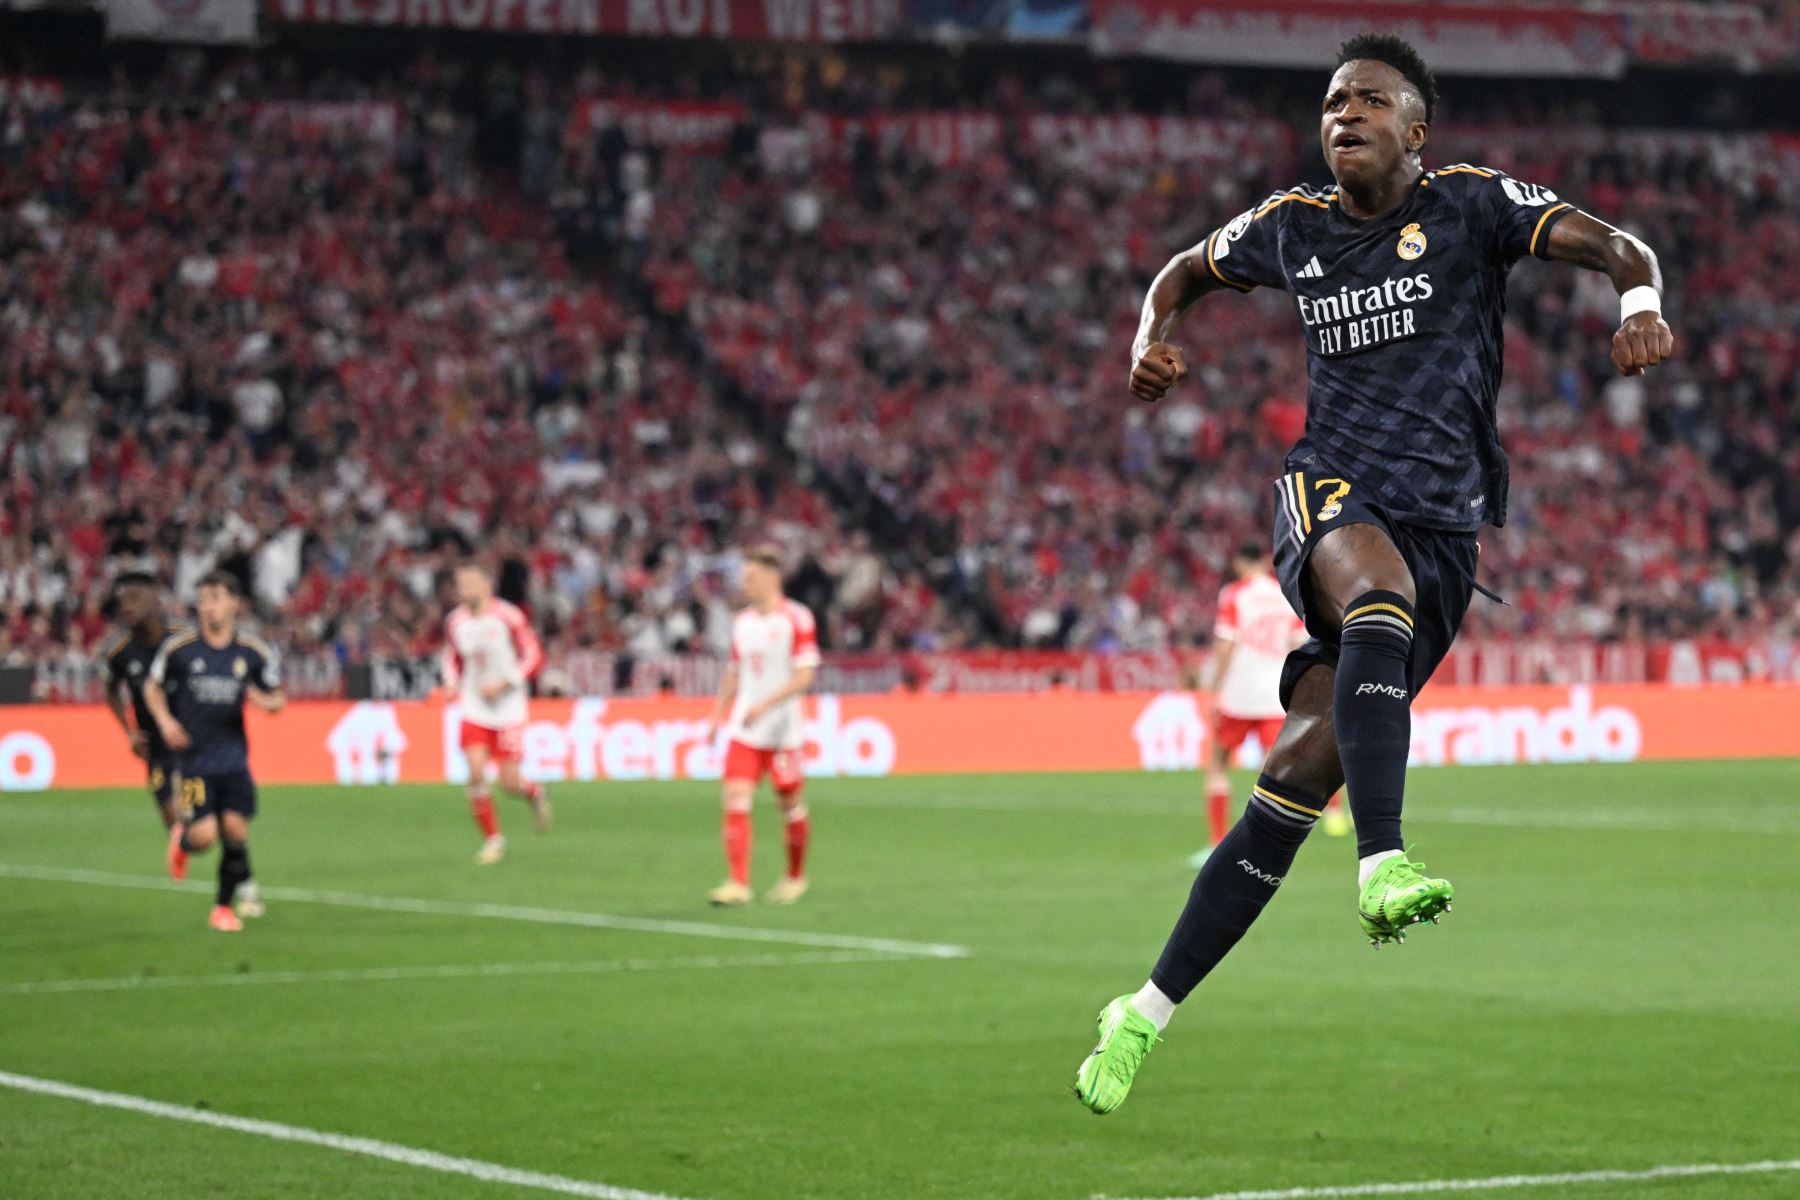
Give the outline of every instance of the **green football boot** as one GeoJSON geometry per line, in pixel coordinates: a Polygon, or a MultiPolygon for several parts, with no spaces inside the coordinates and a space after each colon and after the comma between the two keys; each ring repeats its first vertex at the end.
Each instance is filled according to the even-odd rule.
{"type": "Polygon", "coordinates": [[[1376,948],[1388,941],[1404,944],[1406,927],[1427,921],[1438,923],[1441,913],[1450,912],[1454,893],[1448,880],[1424,876],[1423,866],[1400,854],[1383,861],[1360,892],[1359,909],[1362,928],[1376,948]]]}
{"type": "Polygon", "coordinates": [[[1159,1038],[1155,1025],[1130,1005],[1130,995],[1115,998],[1103,1009],[1098,1018],[1099,1043],[1078,1069],[1074,1090],[1080,1101],[1096,1114],[1104,1115],[1117,1109],[1126,1099],[1139,1066],[1159,1038]]]}

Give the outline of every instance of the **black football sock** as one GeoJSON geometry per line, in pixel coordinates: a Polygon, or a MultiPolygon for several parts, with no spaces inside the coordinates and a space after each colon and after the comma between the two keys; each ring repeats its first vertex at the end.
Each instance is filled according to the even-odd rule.
{"type": "Polygon", "coordinates": [[[217,905],[230,906],[239,886],[251,877],[251,868],[247,843],[222,838],[221,844],[222,852],[218,872],[217,905]]]}
{"type": "Polygon", "coordinates": [[[1371,589],[1347,606],[1334,687],[1334,718],[1338,747],[1356,830],[1358,857],[1403,849],[1401,818],[1407,760],[1411,738],[1408,666],[1412,644],[1414,612],[1412,604],[1397,593],[1371,589]]]}
{"type": "Polygon", "coordinates": [[[1259,778],[1243,816],[1211,852],[1191,889],[1189,899],[1151,975],[1151,982],[1174,1003],[1180,1003],[1235,945],[1260,914],[1282,882],[1298,850],[1325,805],[1325,800],[1265,777],[1259,778]]]}

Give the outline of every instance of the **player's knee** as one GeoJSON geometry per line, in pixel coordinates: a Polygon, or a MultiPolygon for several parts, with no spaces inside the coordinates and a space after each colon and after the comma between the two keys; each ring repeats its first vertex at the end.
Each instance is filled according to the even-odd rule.
{"type": "Polygon", "coordinates": [[[189,825],[183,836],[183,842],[190,851],[202,851],[211,847],[218,835],[217,822],[211,817],[189,825]]]}
{"type": "Polygon", "coordinates": [[[221,828],[222,836],[229,842],[242,843],[248,840],[249,832],[249,822],[243,815],[235,813],[226,813],[221,820],[221,828]]]}
{"type": "Polygon", "coordinates": [[[744,783],[733,782],[726,785],[722,792],[722,805],[725,812],[748,812],[752,810],[753,787],[744,783]]]}
{"type": "Polygon", "coordinates": [[[1356,524],[1336,530],[1320,543],[1307,564],[1316,610],[1340,623],[1353,608],[1358,598],[1373,591],[1400,596],[1409,607],[1416,603],[1416,584],[1403,556],[1384,530],[1373,524],[1356,524]]]}

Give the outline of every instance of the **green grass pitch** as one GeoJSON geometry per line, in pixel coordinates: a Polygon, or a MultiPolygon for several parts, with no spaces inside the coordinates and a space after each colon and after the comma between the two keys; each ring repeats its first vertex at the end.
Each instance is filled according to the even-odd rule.
{"type": "MultiPolygon", "coordinates": [[[[521,805],[504,807],[513,852],[501,867],[475,867],[476,838],[459,792],[449,787],[266,789],[252,847],[270,914],[237,937],[207,931],[205,893],[30,877],[21,867],[160,876],[161,838],[147,797],[133,791],[0,797],[0,1070],[694,1200],[1158,1197],[1800,1158],[1800,765],[1771,763],[1447,769],[1415,772],[1407,813],[1416,855],[1457,885],[1455,913],[1398,947],[1372,952],[1356,928],[1352,845],[1314,834],[1264,920],[1179,1014],[1118,1115],[1093,1118],[1067,1092],[1102,1002],[1141,983],[1187,892],[1184,858],[1202,832],[1194,774],[968,777],[814,782],[814,893],[797,908],[714,913],[701,901],[721,873],[712,785],[560,785],[557,829],[536,837],[521,805]],[[780,940],[788,932],[959,945],[968,957],[934,957],[780,940]],[[441,902],[412,910],[314,902],[320,890],[441,902]],[[777,931],[776,941],[695,936],[687,924],[777,931]],[[550,911],[544,920],[458,912],[479,903],[550,911]],[[556,924],[555,913],[614,914],[622,923],[556,924]]],[[[521,1198],[541,1192],[0,1087],[0,1197],[521,1198]]],[[[1470,1195],[1638,1200],[1772,1200],[1800,1196],[1800,1171],[1523,1188],[1470,1195]]],[[[766,793],[757,810],[757,888],[773,883],[783,851],[766,793]]],[[[192,873],[210,885],[214,857],[192,873]]]]}

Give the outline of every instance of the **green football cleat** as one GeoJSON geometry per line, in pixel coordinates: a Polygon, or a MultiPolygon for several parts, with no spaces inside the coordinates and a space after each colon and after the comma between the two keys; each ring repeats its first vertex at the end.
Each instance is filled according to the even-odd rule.
{"type": "Polygon", "coordinates": [[[1074,1090],[1080,1101],[1096,1114],[1105,1115],[1117,1109],[1126,1099],[1139,1066],[1159,1038],[1155,1025],[1130,1005],[1130,995],[1118,997],[1104,1008],[1098,1018],[1099,1043],[1078,1070],[1074,1090]]]}
{"type": "Polygon", "coordinates": [[[1406,927],[1427,921],[1438,923],[1440,914],[1450,911],[1454,893],[1452,886],[1446,879],[1425,877],[1422,864],[1414,863],[1402,854],[1383,861],[1361,891],[1359,907],[1362,928],[1376,948],[1388,941],[1404,944],[1406,927]]]}

